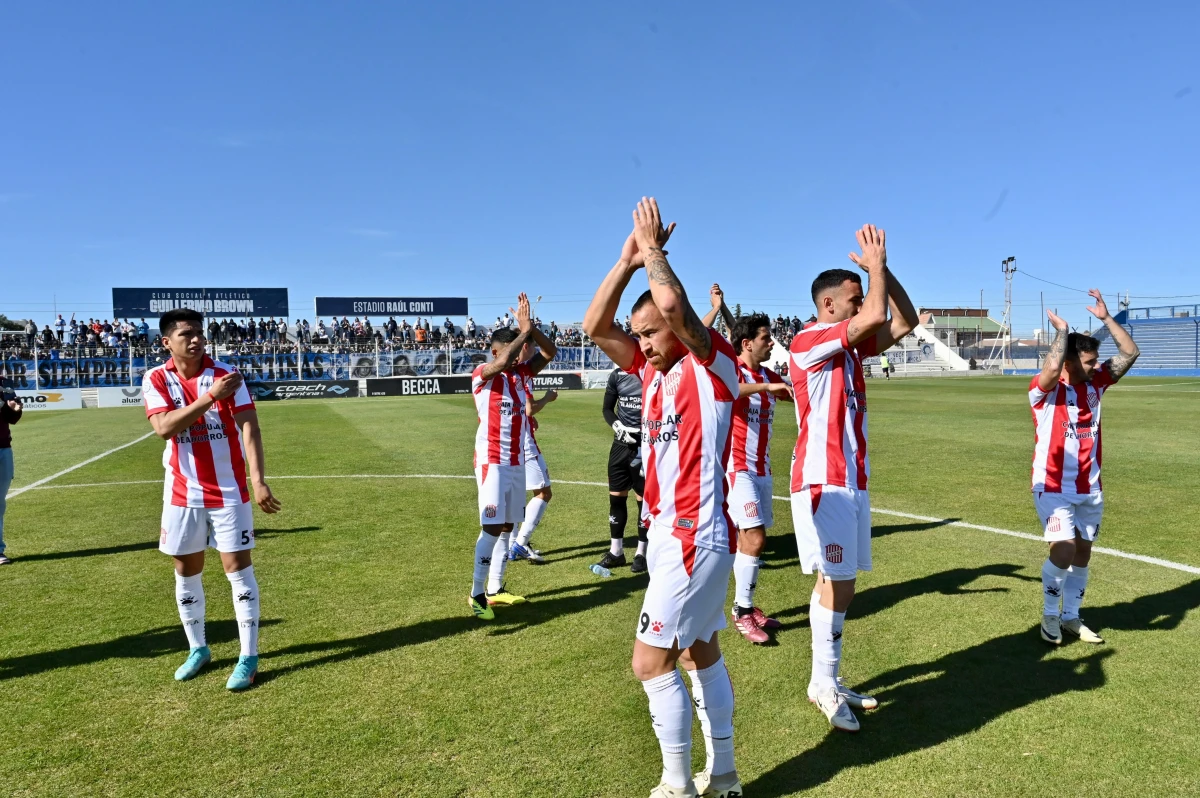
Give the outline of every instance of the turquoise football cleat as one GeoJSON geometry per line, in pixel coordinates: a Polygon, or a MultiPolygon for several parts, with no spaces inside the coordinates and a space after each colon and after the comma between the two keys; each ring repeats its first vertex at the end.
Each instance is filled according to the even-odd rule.
{"type": "Polygon", "coordinates": [[[194,678],[211,660],[211,653],[208,645],[191,649],[187,659],[177,670],[174,675],[175,681],[185,681],[194,678]]]}
{"type": "Polygon", "coordinates": [[[226,684],[227,690],[238,691],[247,689],[253,685],[257,672],[258,656],[241,656],[226,684]]]}

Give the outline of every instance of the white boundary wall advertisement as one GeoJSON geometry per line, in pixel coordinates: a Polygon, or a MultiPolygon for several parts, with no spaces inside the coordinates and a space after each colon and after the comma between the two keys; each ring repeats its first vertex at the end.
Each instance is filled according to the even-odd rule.
{"type": "Polygon", "coordinates": [[[143,403],[141,387],[103,387],[97,389],[99,408],[125,407],[134,406],[141,407],[143,403]]]}
{"type": "Polygon", "coordinates": [[[22,402],[24,411],[81,409],[83,405],[81,390],[77,388],[57,388],[44,390],[24,389],[16,390],[17,398],[22,402]]]}

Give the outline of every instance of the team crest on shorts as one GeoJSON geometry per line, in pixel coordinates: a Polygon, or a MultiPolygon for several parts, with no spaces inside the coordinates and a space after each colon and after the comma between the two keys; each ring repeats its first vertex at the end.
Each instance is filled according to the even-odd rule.
{"type": "Polygon", "coordinates": [[[1056,533],[1061,530],[1061,522],[1059,516],[1051,516],[1047,522],[1046,528],[1047,532],[1056,533]]]}
{"type": "Polygon", "coordinates": [[[843,549],[840,545],[830,543],[825,548],[825,559],[829,562],[835,564],[841,563],[843,558],[843,549]]]}
{"type": "Polygon", "coordinates": [[[749,518],[757,518],[759,514],[758,505],[756,502],[747,502],[744,506],[744,513],[749,518]]]}
{"type": "Polygon", "coordinates": [[[484,513],[485,517],[490,518],[495,518],[497,513],[497,509],[496,505],[490,504],[485,507],[484,513]]]}
{"type": "Polygon", "coordinates": [[[661,635],[662,630],[664,625],[661,621],[654,621],[651,625],[651,632],[657,636],[661,635]]]}

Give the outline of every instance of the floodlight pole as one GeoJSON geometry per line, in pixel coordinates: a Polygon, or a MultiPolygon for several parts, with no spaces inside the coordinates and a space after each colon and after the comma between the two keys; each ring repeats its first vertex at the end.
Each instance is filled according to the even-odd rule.
{"type": "Polygon", "coordinates": [[[1003,361],[1009,365],[1013,365],[1011,335],[1012,315],[1012,284],[1013,276],[1017,271],[1014,255],[1002,260],[1002,271],[1005,276],[1005,308],[1004,312],[1005,340],[1002,357],[1003,361]]]}

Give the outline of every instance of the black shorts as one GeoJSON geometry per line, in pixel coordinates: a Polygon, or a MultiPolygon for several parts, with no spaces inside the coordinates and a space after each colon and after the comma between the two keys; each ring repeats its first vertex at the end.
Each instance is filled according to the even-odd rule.
{"type": "Polygon", "coordinates": [[[611,446],[608,467],[608,482],[610,492],[624,492],[632,490],[639,495],[644,495],[644,477],[642,473],[642,463],[640,453],[640,446],[625,444],[614,440],[611,446]]]}

